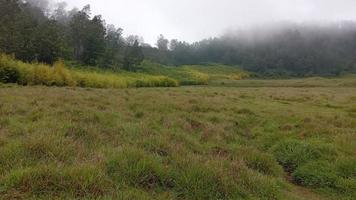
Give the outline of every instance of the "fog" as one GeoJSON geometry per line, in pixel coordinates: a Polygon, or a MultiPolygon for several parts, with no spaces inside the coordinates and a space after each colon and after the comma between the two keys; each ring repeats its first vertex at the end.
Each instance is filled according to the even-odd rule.
{"type": "Polygon", "coordinates": [[[201,39],[220,35],[232,29],[242,28],[251,26],[284,21],[301,22],[318,22],[348,20],[356,20],[356,1],[352,0],[104,0],[65,0],[69,3],[69,8],[76,7],[80,8],[87,4],[91,5],[93,14],[102,14],[107,23],[113,24],[124,29],[124,34],[134,34],[143,36],[148,43],[154,44],[159,34],[164,34],[167,38],[183,40],[190,42],[201,40],[201,39]]]}

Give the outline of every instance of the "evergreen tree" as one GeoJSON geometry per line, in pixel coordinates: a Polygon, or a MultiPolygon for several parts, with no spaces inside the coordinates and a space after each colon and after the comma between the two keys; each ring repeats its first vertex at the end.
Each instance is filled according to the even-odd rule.
{"type": "Polygon", "coordinates": [[[144,59],[144,55],[143,54],[142,49],[139,45],[139,43],[136,39],[133,45],[134,46],[128,46],[125,54],[124,61],[124,69],[128,70],[129,71],[136,71],[138,67],[144,59]]]}

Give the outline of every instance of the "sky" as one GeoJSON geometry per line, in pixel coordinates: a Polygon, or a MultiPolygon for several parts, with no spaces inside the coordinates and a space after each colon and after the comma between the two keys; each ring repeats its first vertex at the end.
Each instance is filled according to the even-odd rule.
{"type": "Polygon", "coordinates": [[[68,8],[76,7],[81,8],[85,5],[90,4],[92,9],[92,14],[101,14],[108,24],[113,24],[116,26],[124,29],[124,35],[133,34],[143,36],[146,42],[154,45],[159,35],[162,34],[169,39],[177,39],[192,42],[206,38],[218,36],[227,31],[251,26],[284,21],[301,22],[323,22],[345,20],[356,20],[356,0],[65,0],[69,6],[68,8]]]}

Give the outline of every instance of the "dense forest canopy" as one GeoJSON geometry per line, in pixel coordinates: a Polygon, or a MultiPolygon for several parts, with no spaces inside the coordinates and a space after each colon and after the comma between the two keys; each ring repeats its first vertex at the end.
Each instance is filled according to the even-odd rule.
{"type": "Polygon", "coordinates": [[[0,53],[13,54],[19,59],[29,62],[36,61],[50,64],[59,59],[74,61],[84,65],[97,66],[102,68],[123,69],[134,71],[145,58],[158,63],[177,66],[186,64],[219,63],[231,65],[239,65],[250,71],[265,75],[309,76],[316,75],[337,75],[343,73],[356,72],[356,22],[319,23],[307,24],[287,23],[263,26],[246,30],[234,31],[227,33],[222,36],[203,40],[192,44],[174,39],[170,40],[161,35],[158,37],[156,47],[146,44],[141,37],[133,35],[123,38],[123,29],[107,24],[101,15],[92,16],[89,4],[80,10],[76,9],[67,10],[65,1],[54,5],[45,0],[0,0],[0,53]]]}
{"type": "Polygon", "coordinates": [[[190,45],[181,42],[171,41],[172,47],[171,46],[173,61],[178,64],[214,62],[232,65],[240,65],[248,70],[268,75],[268,74],[295,75],[299,76],[308,75],[329,75],[338,74],[344,72],[355,72],[356,68],[356,23],[352,22],[341,22],[326,24],[299,24],[287,23],[269,26],[269,28],[264,27],[228,33],[220,37],[204,40],[190,45]]]}

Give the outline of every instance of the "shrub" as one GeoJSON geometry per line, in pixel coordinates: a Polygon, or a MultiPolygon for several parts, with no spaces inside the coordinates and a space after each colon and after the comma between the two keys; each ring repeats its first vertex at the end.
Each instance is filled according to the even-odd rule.
{"type": "Polygon", "coordinates": [[[16,64],[10,57],[3,55],[0,54],[0,82],[7,83],[17,83],[19,79],[20,75],[20,74],[17,68],[16,69],[16,64]]]}
{"type": "Polygon", "coordinates": [[[18,80],[20,75],[17,69],[9,66],[0,66],[0,82],[7,83],[17,83],[18,80]]]}
{"type": "Polygon", "coordinates": [[[66,69],[64,64],[63,61],[59,61],[54,64],[53,69],[54,84],[57,86],[75,86],[76,84],[74,79],[73,81],[73,78],[69,70],[66,69]]]}

